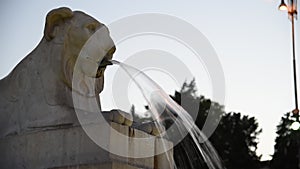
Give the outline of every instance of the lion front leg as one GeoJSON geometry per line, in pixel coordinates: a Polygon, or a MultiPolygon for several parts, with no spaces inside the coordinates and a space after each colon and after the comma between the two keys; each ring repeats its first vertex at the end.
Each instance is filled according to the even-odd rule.
{"type": "Polygon", "coordinates": [[[153,121],[145,122],[144,123],[133,121],[133,117],[132,114],[126,112],[118,109],[112,109],[114,110],[102,112],[105,113],[109,113],[108,117],[109,115],[108,121],[123,125],[131,127],[145,132],[149,134],[154,136],[158,136],[165,131],[165,128],[162,126],[160,126],[153,121]]]}

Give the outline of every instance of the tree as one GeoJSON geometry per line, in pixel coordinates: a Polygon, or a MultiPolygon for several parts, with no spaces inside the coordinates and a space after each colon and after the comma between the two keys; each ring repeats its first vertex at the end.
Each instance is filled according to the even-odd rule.
{"type": "Polygon", "coordinates": [[[259,168],[260,157],[256,155],[257,143],[258,145],[257,136],[262,130],[258,128],[258,124],[255,118],[247,116],[242,116],[241,113],[235,113],[226,113],[223,115],[219,125],[211,138],[211,141],[214,146],[223,160],[226,167],[230,169],[252,169],[259,168]]]}
{"type": "Polygon", "coordinates": [[[299,164],[300,152],[299,150],[300,146],[300,135],[299,131],[295,131],[291,129],[290,128],[291,125],[294,120],[293,121],[292,114],[290,113],[286,113],[281,119],[280,123],[277,127],[277,136],[275,141],[274,152],[273,157],[271,161],[271,168],[274,169],[296,169],[300,168],[299,164]]]}
{"type": "MultiPolygon", "coordinates": [[[[223,161],[226,168],[231,169],[254,169],[259,168],[259,163],[260,157],[256,153],[258,141],[257,137],[262,130],[258,128],[258,124],[255,117],[243,116],[239,113],[225,113],[224,106],[205,98],[204,96],[198,96],[194,78],[190,83],[184,83],[180,92],[175,92],[174,96],[170,96],[180,105],[184,100],[183,108],[190,113],[190,110],[194,110],[195,106],[198,106],[198,116],[192,113],[191,115],[195,120],[196,125],[201,129],[205,122],[207,116],[209,112],[221,117],[222,117],[219,124],[214,133],[209,139],[214,146],[223,161]]],[[[175,146],[174,151],[174,158],[178,168],[206,168],[203,159],[192,159],[189,157],[178,156],[178,154],[189,154],[189,156],[196,156],[191,137],[188,135],[182,142],[175,146]],[[190,147],[186,147],[186,145],[190,145],[190,147]]]]}

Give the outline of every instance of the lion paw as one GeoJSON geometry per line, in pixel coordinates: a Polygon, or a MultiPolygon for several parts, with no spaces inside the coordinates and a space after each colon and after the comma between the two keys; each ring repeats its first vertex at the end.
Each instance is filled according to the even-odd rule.
{"type": "Polygon", "coordinates": [[[128,113],[118,109],[114,109],[110,111],[110,113],[109,120],[116,123],[128,126],[132,126],[133,122],[133,118],[131,114],[128,113]]]}
{"type": "Polygon", "coordinates": [[[135,129],[140,130],[147,133],[155,136],[159,136],[165,131],[165,127],[163,126],[157,126],[153,121],[141,123],[133,122],[133,118],[131,114],[121,110],[117,109],[114,109],[106,113],[109,113],[109,121],[123,125],[125,125],[131,127],[135,129]]]}
{"type": "Polygon", "coordinates": [[[132,127],[139,130],[143,131],[147,133],[155,136],[159,136],[165,131],[165,127],[163,126],[157,126],[152,120],[151,122],[139,123],[134,123],[132,127]]]}

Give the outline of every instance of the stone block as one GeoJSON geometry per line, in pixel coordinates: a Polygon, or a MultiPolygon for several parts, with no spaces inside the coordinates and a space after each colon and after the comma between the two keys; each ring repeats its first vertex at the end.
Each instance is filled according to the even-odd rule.
{"type": "Polygon", "coordinates": [[[3,138],[0,139],[0,147],[1,153],[0,164],[1,168],[6,169],[12,168],[16,169],[21,168],[40,169],[45,168],[50,168],[62,166],[87,164],[104,163],[111,161],[110,160],[108,152],[102,149],[97,145],[88,137],[80,126],[74,127],[46,130],[42,130],[29,133],[24,133],[21,135],[16,135],[3,138]]]}
{"type": "Polygon", "coordinates": [[[139,130],[133,129],[127,126],[119,125],[115,123],[111,123],[112,129],[116,131],[112,132],[111,131],[110,142],[110,152],[116,152],[120,152],[123,156],[120,156],[120,154],[113,154],[111,153],[110,156],[112,160],[119,161],[130,164],[134,166],[146,168],[154,168],[154,163],[155,137],[144,132],[139,130]],[[123,138],[121,140],[119,134],[123,134],[123,138]]]}
{"type": "Polygon", "coordinates": [[[173,149],[173,143],[165,139],[161,138],[157,138],[155,141],[155,153],[157,154],[154,159],[155,160],[154,165],[154,169],[174,169],[173,149]]]}

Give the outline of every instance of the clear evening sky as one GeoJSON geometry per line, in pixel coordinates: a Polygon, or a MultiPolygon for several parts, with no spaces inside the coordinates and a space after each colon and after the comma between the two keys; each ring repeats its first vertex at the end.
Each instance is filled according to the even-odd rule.
{"type": "MultiPolygon", "coordinates": [[[[72,1],[52,0],[35,1],[31,0],[22,1],[10,0],[2,0],[0,4],[1,37],[0,42],[1,55],[0,60],[0,78],[5,77],[16,65],[23,58],[36,47],[43,35],[44,22],[47,12],[54,8],[65,6],[69,7],[73,10],[82,10],[104,23],[108,24],[120,18],[134,14],[149,13],[157,13],[168,14],[183,19],[198,28],[208,39],[215,49],[223,67],[226,81],[226,93],[225,108],[227,112],[232,111],[256,117],[263,132],[260,136],[258,154],[262,154],[264,159],[269,159],[273,151],[276,127],[282,115],[294,108],[291,50],[291,24],[287,17],[287,13],[278,11],[279,0],[252,0],[244,1],[238,0],[226,1],[222,0],[206,1],[189,1],[165,0],[161,1],[153,0],[120,0],[100,1],[76,0],[72,1]]],[[[299,65],[300,27],[299,21],[296,21],[296,54],[298,58],[297,64],[299,65]]],[[[200,94],[210,93],[198,86],[200,94]]],[[[195,67],[198,65],[190,65],[195,67]]]]}

